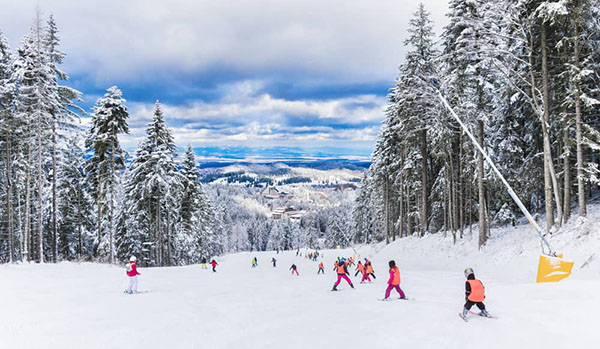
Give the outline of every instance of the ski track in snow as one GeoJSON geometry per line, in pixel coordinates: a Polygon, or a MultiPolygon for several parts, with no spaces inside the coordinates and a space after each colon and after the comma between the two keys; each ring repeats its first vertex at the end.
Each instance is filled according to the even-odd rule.
{"type": "MultiPolygon", "coordinates": [[[[558,283],[535,284],[538,252],[534,235],[521,229],[508,228],[503,231],[496,230],[486,252],[476,252],[476,237],[466,238],[455,246],[440,234],[419,239],[404,238],[385,247],[381,244],[363,247],[357,252],[372,258],[377,278],[372,284],[359,284],[360,278],[350,274],[357,290],[353,290],[342,280],[339,293],[330,291],[336,278],[332,265],[336,256],[352,256],[353,250],[323,251],[326,275],[317,275],[317,263],[295,255],[295,251],[229,254],[218,258],[217,274],[197,266],[162,268],[140,268],[139,289],[152,291],[136,295],[123,294],[127,281],[123,267],[89,263],[31,264],[0,265],[0,298],[4,301],[0,309],[0,347],[5,348],[248,348],[544,348],[599,348],[600,344],[596,321],[592,318],[600,308],[600,265],[595,262],[581,271],[577,269],[589,254],[600,246],[600,238],[588,237],[569,246],[580,244],[574,275],[558,283]],[[464,282],[463,269],[470,265],[486,287],[486,307],[500,319],[492,321],[474,316],[467,324],[455,315],[464,305],[464,282]],[[389,259],[395,259],[400,269],[403,289],[412,302],[381,302],[386,286],[389,259]],[[514,248],[515,237],[522,238],[523,251],[514,248]],[[301,276],[292,276],[289,268],[294,262],[301,276]],[[260,265],[252,269],[250,263],[255,255],[260,265]],[[277,268],[272,267],[270,261],[273,256],[277,258],[277,268]]],[[[566,234],[562,240],[553,241],[555,245],[574,238],[566,234]]]]}

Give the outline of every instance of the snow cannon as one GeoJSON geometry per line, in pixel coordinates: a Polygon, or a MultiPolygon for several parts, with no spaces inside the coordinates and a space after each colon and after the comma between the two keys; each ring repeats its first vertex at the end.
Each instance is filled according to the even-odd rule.
{"type": "Polygon", "coordinates": [[[432,82],[433,88],[437,93],[439,98],[443,104],[459,124],[463,130],[469,137],[478,151],[479,151],[506,188],[508,193],[533,227],[541,239],[542,251],[542,255],[540,255],[537,278],[537,282],[556,282],[570,276],[574,262],[563,260],[561,255],[554,253],[550,245],[546,239],[542,230],[533,218],[530,213],[487,153],[478,142],[471,132],[451,106],[440,90],[436,87],[434,82],[432,82]],[[549,252],[544,252],[546,248],[549,252]]]}
{"type": "Polygon", "coordinates": [[[547,282],[557,282],[571,275],[572,270],[574,263],[573,261],[564,260],[562,254],[556,254],[553,256],[540,255],[536,283],[547,282]]]}

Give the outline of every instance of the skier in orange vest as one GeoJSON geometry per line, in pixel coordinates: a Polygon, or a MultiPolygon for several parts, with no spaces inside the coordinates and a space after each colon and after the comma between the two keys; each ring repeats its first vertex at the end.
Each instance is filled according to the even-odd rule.
{"type": "Polygon", "coordinates": [[[376,275],[375,277],[373,267],[370,261],[366,263],[365,262],[365,267],[367,275],[371,276],[375,279],[376,279],[376,275]]]}
{"type": "Polygon", "coordinates": [[[325,274],[324,273],[324,267],[322,262],[320,262],[318,268],[319,268],[318,270],[318,274],[321,273],[325,274]]]}
{"type": "Polygon", "coordinates": [[[366,279],[369,282],[371,282],[371,279],[367,270],[367,267],[363,266],[360,267],[363,267],[359,270],[362,274],[361,284],[365,282],[366,279]]]}
{"type": "Polygon", "coordinates": [[[364,275],[365,268],[362,264],[361,261],[358,261],[358,263],[355,270],[356,270],[355,276],[356,276],[360,273],[363,273],[364,275]]]}
{"type": "Polygon", "coordinates": [[[390,277],[388,281],[388,286],[386,290],[384,300],[387,300],[389,298],[391,290],[394,289],[399,293],[401,299],[406,299],[406,297],[399,285],[401,280],[399,270],[396,265],[394,260],[389,260],[390,273],[390,277]]]}
{"type": "Polygon", "coordinates": [[[341,279],[343,279],[347,281],[351,288],[355,288],[354,287],[351,281],[348,277],[348,272],[346,262],[344,258],[342,258],[340,262],[336,262],[334,270],[338,271],[337,272],[337,280],[334,285],[332,289],[332,291],[337,291],[337,287],[341,281],[341,279]]]}
{"type": "Polygon", "coordinates": [[[467,314],[473,305],[477,305],[477,307],[481,310],[479,314],[480,316],[489,317],[490,315],[486,310],[483,301],[485,298],[485,288],[480,280],[476,279],[472,268],[466,268],[464,272],[465,276],[467,280],[465,285],[466,289],[466,302],[463,309],[462,315],[463,319],[466,319],[467,314]]]}

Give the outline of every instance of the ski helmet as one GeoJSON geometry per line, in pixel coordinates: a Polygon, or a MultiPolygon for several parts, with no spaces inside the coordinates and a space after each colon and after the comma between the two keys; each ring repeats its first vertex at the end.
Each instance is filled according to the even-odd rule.
{"type": "Polygon", "coordinates": [[[474,273],[473,269],[469,267],[464,270],[464,274],[467,279],[469,276],[470,275],[474,275],[474,273]]]}
{"type": "Polygon", "coordinates": [[[135,256],[131,256],[130,258],[130,262],[135,262],[136,261],[136,257],[135,256]]]}

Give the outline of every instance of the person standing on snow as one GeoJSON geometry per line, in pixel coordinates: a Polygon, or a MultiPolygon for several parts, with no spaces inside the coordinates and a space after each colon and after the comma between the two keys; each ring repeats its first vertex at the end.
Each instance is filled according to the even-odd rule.
{"type": "Polygon", "coordinates": [[[371,280],[367,271],[366,267],[363,266],[361,271],[362,275],[361,284],[365,282],[365,280],[367,280],[370,284],[371,280]]]}
{"type": "Polygon", "coordinates": [[[339,263],[337,261],[335,265],[335,269],[337,273],[337,280],[334,285],[332,289],[332,291],[337,291],[337,287],[340,283],[342,279],[346,280],[350,286],[350,287],[354,289],[354,287],[351,281],[348,277],[349,273],[348,274],[347,266],[345,262],[345,259],[342,258],[339,263]]]}
{"type": "Polygon", "coordinates": [[[207,269],[207,261],[206,257],[202,257],[201,261],[202,269],[207,269]]]}
{"type": "Polygon", "coordinates": [[[138,284],[137,275],[141,275],[142,274],[137,271],[136,261],[136,257],[131,255],[130,259],[130,263],[126,264],[126,274],[128,275],[129,279],[129,286],[127,290],[125,290],[125,293],[133,294],[134,292],[137,293],[138,284]]]}
{"type": "Polygon", "coordinates": [[[218,264],[213,258],[210,263],[212,267],[213,272],[216,272],[216,267],[218,264]]]}
{"type": "Polygon", "coordinates": [[[355,277],[360,273],[364,274],[365,272],[365,268],[361,262],[362,261],[358,261],[358,263],[355,270],[356,270],[355,277]]]}
{"type": "Polygon", "coordinates": [[[295,272],[298,277],[299,275],[297,270],[297,266],[294,264],[292,264],[289,270],[293,271],[292,272],[292,276],[295,272]]]}
{"type": "Polygon", "coordinates": [[[464,272],[465,276],[467,280],[465,285],[466,291],[466,302],[463,309],[462,315],[463,319],[466,318],[467,314],[473,305],[477,305],[480,310],[479,316],[489,317],[490,316],[485,307],[483,301],[485,298],[485,288],[480,280],[476,279],[472,268],[466,268],[464,272]]]}
{"type": "Polygon", "coordinates": [[[318,268],[318,273],[316,274],[323,273],[324,275],[324,267],[322,262],[320,262],[318,267],[319,269],[318,268]]]}
{"type": "Polygon", "coordinates": [[[390,273],[390,277],[388,281],[388,286],[386,290],[384,300],[387,300],[389,298],[391,290],[394,289],[399,293],[401,299],[407,299],[403,291],[399,286],[401,280],[399,270],[396,265],[394,260],[389,260],[390,273]]]}
{"type": "Polygon", "coordinates": [[[273,256],[271,263],[272,261],[273,267],[276,267],[276,260],[273,256]]]}
{"type": "Polygon", "coordinates": [[[373,277],[373,279],[376,279],[376,276],[374,274],[374,270],[372,265],[370,261],[369,260],[366,264],[365,262],[365,266],[367,274],[368,275],[373,277]]]}

